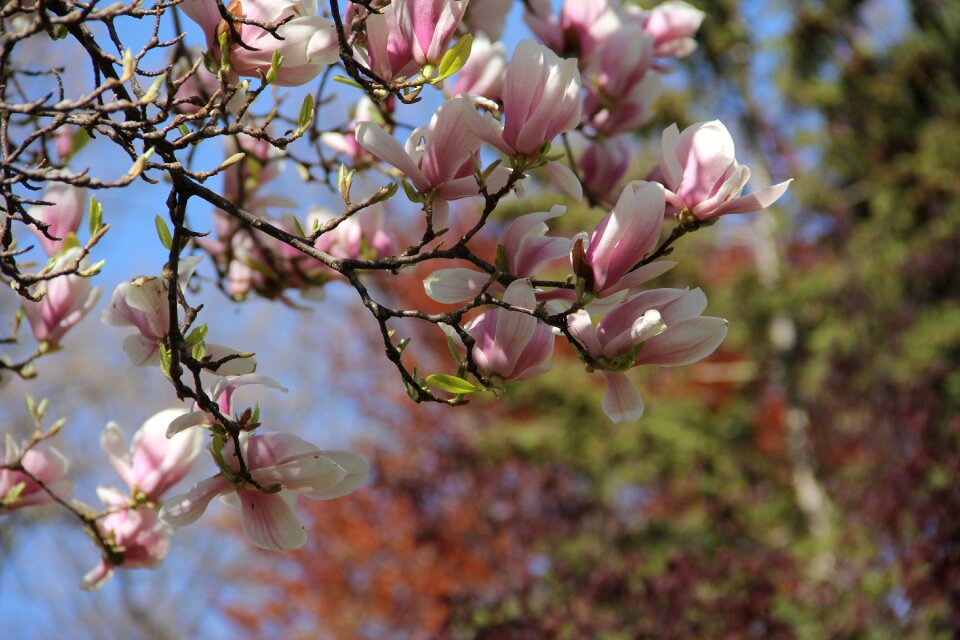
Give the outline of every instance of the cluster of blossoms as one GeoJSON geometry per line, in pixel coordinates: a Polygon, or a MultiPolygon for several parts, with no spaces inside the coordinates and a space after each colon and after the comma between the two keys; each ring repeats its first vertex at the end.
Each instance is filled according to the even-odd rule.
{"type": "MultiPolygon", "coordinates": [[[[690,55],[703,13],[677,0],[643,12],[614,0],[565,0],[556,15],[549,0],[524,2],[526,22],[540,41],[521,40],[509,58],[500,38],[510,0],[401,0],[348,3],[342,16],[324,19],[314,1],[233,0],[225,9],[212,0],[186,0],[178,5],[203,31],[206,64],[171,92],[178,133],[212,126],[226,141],[226,162],[181,193],[185,174],[174,172],[172,203],[205,193],[198,183],[219,172],[224,184],[216,199],[211,236],[187,229],[183,212],[170,216],[184,245],[175,247],[162,217],[157,228],[171,258],[164,275],[136,277],[117,286],[100,318],[104,325],[133,328],[122,344],[133,366],[158,367],[192,407],[158,412],[136,433],[129,449],[120,426],[108,423],[100,442],[126,488],[99,487],[103,512],[80,512],[104,550],[100,564],[84,578],[86,586],[98,586],[117,568],[154,567],[170,548],[169,529],[196,522],[215,496],[239,508],[244,535],[261,549],[292,550],[306,543],[304,528],[292,508],[296,498],[333,499],[357,489],[370,470],[358,453],[320,449],[291,434],[259,430],[259,409],[234,408],[235,390],[249,385],[283,388],[257,371],[251,354],[207,341],[185,287],[205,256],[215,267],[218,285],[235,301],[253,294],[290,303],[287,290],[315,300],[334,278],[352,284],[380,324],[387,354],[399,368],[412,398],[458,404],[481,388],[497,391],[507,382],[528,380],[549,371],[557,337],[570,341],[589,373],[599,373],[607,389],[602,409],[613,422],[638,419],[645,404],[626,372],[641,365],[674,366],[691,364],[713,353],[728,332],[726,320],[703,315],[708,301],[700,289],[649,286],[677,264],[663,259],[677,239],[728,214],[760,211],[783,196],[789,181],[743,195],[751,171],[737,161],[731,135],[718,120],[663,130],[657,167],[621,186],[631,168],[633,133],[649,122],[668,59],[690,55]],[[274,111],[256,120],[247,109],[267,85],[301,86],[338,61],[364,93],[344,126],[310,136],[345,161],[336,176],[344,213],[312,206],[298,218],[299,199],[265,193],[291,156],[312,180],[309,165],[284,149],[306,132],[313,114],[312,93],[295,135],[277,141],[269,132],[281,126],[274,111]],[[504,197],[522,196],[540,169],[573,201],[587,200],[602,210],[594,227],[568,237],[551,235],[550,224],[566,213],[562,205],[519,216],[499,231],[495,255],[478,255],[470,245],[504,197]],[[394,310],[376,300],[358,274],[377,270],[397,276],[408,266],[457,258],[471,266],[434,269],[422,283],[429,298],[457,309],[441,314],[394,310]],[[387,322],[398,317],[424,319],[446,332],[457,362],[455,375],[409,373],[387,322]],[[430,118],[399,141],[396,111],[432,85],[446,97],[430,118]],[[166,496],[191,471],[207,432],[216,473],[178,496],[166,496]],[[393,180],[360,203],[350,201],[353,178],[377,171],[393,180]],[[422,233],[400,233],[405,224],[387,202],[402,189],[422,222],[422,233]],[[262,81],[237,107],[241,76],[262,81]],[[570,133],[587,141],[578,161],[567,143],[570,133]]],[[[95,307],[100,291],[88,283],[100,265],[91,266],[77,236],[87,202],[86,189],[53,181],[27,216],[49,261],[21,305],[41,353],[57,349],[67,332],[95,307]]],[[[0,467],[0,513],[62,499],[71,491],[65,458],[38,438],[20,445],[7,437],[0,467]]],[[[63,165],[76,153],[73,128],[62,127],[52,141],[63,165]]],[[[97,201],[89,201],[91,243],[104,232],[97,201]]],[[[152,169],[185,171],[169,158],[152,169]]],[[[319,157],[327,179],[335,172],[319,157]]],[[[0,375],[12,367],[0,358],[0,375]]]]}

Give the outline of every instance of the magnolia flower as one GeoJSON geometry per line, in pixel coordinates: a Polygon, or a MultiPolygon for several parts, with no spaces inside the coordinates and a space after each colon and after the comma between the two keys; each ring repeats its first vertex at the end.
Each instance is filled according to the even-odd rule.
{"type": "Polygon", "coordinates": [[[277,74],[276,83],[283,86],[298,86],[310,81],[324,69],[339,60],[339,47],[333,23],[317,15],[317,0],[304,0],[276,2],[265,0],[233,0],[227,8],[231,13],[249,20],[272,23],[290,19],[277,29],[278,38],[257,26],[237,22],[233,24],[242,41],[251,48],[243,47],[229,39],[230,28],[221,17],[215,0],[185,0],[180,5],[184,12],[203,29],[209,49],[216,60],[220,59],[219,35],[226,33],[228,40],[230,71],[239,75],[255,77],[270,70],[274,52],[278,51],[284,58],[277,74]]]}
{"type": "MultiPolygon", "coordinates": [[[[479,315],[464,326],[464,330],[476,340],[471,354],[479,369],[488,376],[495,376],[503,380],[528,380],[549,370],[553,367],[548,363],[553,351],[555,337],[551,328],[531,315],[498,307],[479,315]]],[[[512,306],[533,310],[538,303],[529,280],[515,280],[506,289],[502,301],[512,306]]]]}
{"type": "Polygon", "coordinates": [[[584,106],[588,121],[600,132],[609,135],[633,131],[647,121],[652,114],[650,108],[660,91],[660,77],[651,67],[654,59],[654,40],[639,24],[629,23],[619,29],[599,45],[587,60],[585,72],[591,79],[586,85],[587,93],[584,106]]]}
{"type": "Polygon", "coordinates": [[[381,78],[388,81],[417,74],[418,70],[413,54],[413,44],[409,34],[409,29],[401,28],[401,22],[408,20],[406,3],[397,1],[378,8],[378,13],[369,13],[366,9],[349,2],[344,18],[344,24],[349,25],[353,22],[355,13],[365,17],[364,24],[366,36],[366,64],[381,78]]]}
{"type": "MultiPolygon", "coordinates": [[[[82,320],[97,302],[102,291],[100,287],[90,287],[89,279],[78,274],[71,274],[54,278],[46,283],[46,295],[38,302],[23,299],[22,308],[37,341],[59,344],[66,332],[82,320]]],[[[73,266],[80,252],[80,248],[72,248],[55,258],[51,271],[56,271],[73,266]]],[[[79,264],[80,270],[87,267],[87,259],[82,259],[79,264]]]]}
{"type": "MultiPolygon", "coordinates": [[[[225,156],[229,157],[241,152],[245,154],[244,160],[228,168],[224,173],[223,195],[231,201],[252,208],[262,207],[276,203],[276,199],[254,197],[261,187],[275,178],[279,174],[281,166],[280,159],[282,152],[267,141],[255,138],[243,133],[224,138],[225,156]]],[[[297,204],[291,201],[289,206],[293,207],[297,204]]]]}
{"type": "MultiPolygon", "coordinates": [[[[558,135],[574,128],[581,119],[580,74],[574,59],[562,60],[547,48],[530,40],[523,40],[516,48],[504,78],[503,99],[504,124],[500,124],[488,113],[482,116],[475,111],[470,111],[466,123],[480,139],[494,146],[512,159],[523,155],[528,159],[539,159],[544,145],[550,142],[558,135]]],[[[552,161],[547,168],[555,182],[565,191],[577,200],[582,196],[579,181],[568,167],[552,161]]]]}
{"type": "Polygon", "coordinates": [[[573,255],[575,273],[586,280],[588,289],[602,297],[634,288],[672,268],[674,263],[663,261],[654,262],[639,268],[633,269],[656,245],[660,235],[665,206],[663,185],[642,181],[632,181],[626,185],[615,207],[600,222],[591,234],[585,248],[581,237],[575,245],[573,255]]]}
{"type": "Polygon", "coordinates": [[[643,399],[623,371],[638,365],[680,366],[693,363],[711,354],[723,340],[727,331],[726,319],[700,316],[706,305],[706,299],[701,290],[657,289],[644,292],[614,309],[595,328],[587,311],[579,311],[568,318],[569,329],[604,375],[608,387],[602,408],[614,423],[638,419],[644,411],[643,399]]]}
{"type": "Polygon", "coordinates": [[[156,413],[146,421],[136,433],[128,453],[126,438],[116,422],[108,423],[101,437],[101,446],[107,454],[112,465],[126,485],[135,493],[140,493],[152,500],[159,500],[162,495],[188,473],[203,445],[203,433],[197,430],[178,434],[168,440],[166,432],[171,422],[187,412],[182,409],[168,409],[156,413]]]}
{"type": "Polygon", "coordinates": [[[663,81],[659,73],[649,72],[642,81],[634,85],[630,93],[620,99],[615,108],[602,107],[591,115],[589,122],[597,132],[607,136],[613,136],[634,131],[649,122],[653,116],[652,105],[659,97],[663,90],[663,81]]]}
{"type": "Polygon", "coordinates": [[[655,55],[662,57],[666,56],[679,57],[687,56],[696,49],[697,44],[693,37],[699,28],[704,18],[705,14],[685,2],[674,0],[657,6],[647,13],[645,17],[644,30],[654,37],[655,55]]]}
{"type": "MultiPolygon", "coordinates": [[[[113,292],[110,303],[101,316],[101,322],[108,326],[134,326],[138,333],[127,337],[123,343],[123,350],[135,365],[144,366],[159,363],[159,347],[169,331],[170,323],[167,279],[158,277],[141,277],[119,284],[113,292]]],[[[180,259],[179,272],[179,281],[181,285],[187,281],[200,262],[201,257],[189,257],[180,259]]]]}
{"type": "Polygon", "coordinates": [[[468,8],[463,20],[467,33],[482,34],[494,41],[501,38],[505,25],[506,18],[513,5],[513,0],[475,0],[468,8]]]}
{"type": "Polygon", "coordinates": [[[393,4],[399,4],[398,11],[403,14],[400,23],[401,31],[406,39],[410,42],[414,59],[421,67],[429,64],[438,65],[447,49],[450,40],[456,31],[469,4],[469,0],[394,0],[393,4]]]}
{"type": "MultiPolygon", "coordinates": [[[[396,242],[383,228],[383,220],[384,214],[382,206],[374,205],[355,214],[318,238],[315,244],[316,248],[333,256],[341,258],[358,259],[370,254],[379,257],[392,253],[396,248],[396,242]]],[[[318,207],[310,208],[307,218],[307,229],[318,229],[338,216],[329,211],[318,207]]]]}
{"type": "Polygon", "coordinates": [[[447,93],[451,95],[468,95],[481,96],[493,101],[501,100],[504,77],[507,67],[506,53],[503,44],[499,42],[492,43],[488,38],[482,35],[478,35],[474,39],[469,57],[465,65],[456,75],[456,80],[452,82],[448,81],[446,87],[447,93]]]}
{"type": "Polygon", "coordinates": [[[475,117],[468,120],[476,134],[511,157],[522,155],[537,157],[544,142],[549,142],[556,136],[575,127],[579,121],[581,112],[580,89],[580,75],[574,59],[562,60],[548,49],[530,40],[525,40],[518,44],[504,77],[504,123],[501,127],[489,115],[485,118],[475,117]]]}
{"type": "Polygon", "coordinates": [[[266,433],[249,436],[245,431],[240,438],[240,449],[251,477],[262,487],[273,492],[263,492],[237,475],[240,471],[232,439],[222,450],[222,459],[228,468],[208,479],[198,483],[188,492],[170,499],[161,507],[160,518],[166,525],[179,528],[197,520],[215,496],[229,496],[240,505],[243,530],[246,537],[255,546],[269,550],[286,551],[301,547],[306,541],[305,529],[291,507],[298,494],[311,499],[329,500],[345,495],[355,490],[369,473],[369,467],[365,459],[356,453],[347,451],[324,451],[289,433],[266,433]]]}
{"type": "MultiPolygon", "coordinates": [[[[248,386],[262,386],[287,392],[288,390],[271,377],[261,374],[246,373],[239,375],[226,375],[217,378],[208,392],[209,397],[218,404],[218,409],[223,415],[230,416],[233,412],[233,396],[238,389],[248,386]]],[[[216,418],[194,405],[194,410],[175,416],[165,425],[167,438],[173,438],[182,432],[194,426],[217,424],[216,418]]]]}
{"type": "Polygon", "coordinates": [[[599,200],[606,202],[612,195],[617,184],[626,173],[630,163],[630,150],[623,137],[617,136],[590,143],[586,151],[581,157],[578,164],[585,187],[590,194],[599,200]]]}
{"type": "Polygon", "coordinates": [[[433,226],[436,231],[447,227],[448,201],[479,195],[479,188],[473,173],[474,160],[481,143],[466,125],[468,118],[475,113],[470,103],[464,98],[456,98],[443,103],[437,110],[428,127],[420,127],[412,131],[404,149],[393,137],[372,122],[359,122],[356,128],[356,141],[375,156],[401,171],[423,196],[433,195],[433,226]]]}
{"type": "Polygon", "coordinates": [[[666,200],[680,212],[687,210],[698,220],[705,220],[732,213],[754,212],[770,206],[782,196],[792,179],[744,196],[739,196],[750,177],[750,170],[736,161],[732,137],[723,124],[716,120],[690,125],[681,134],[675,124],[663,131],[660,168],[667,189],[666,200]]]}
{"type": "Polygon", "coordinates": [[[556,53],[576,57],[588,56],[598,44],[620,28],[624,18],[624,14],[619,0],[564,0],[558,16],[552,14],[551,0],[532,0],[524,4],[526,8],[524,20],[536,36],[556,53]]]}
{"type": "MultiPolygon", "coordinates": [[[[62,250],[64,240],[69,233],[75,233],[79,228],[86,207],[87,189],[67,184],[53,182],[49,184],[44,192],[43,199],[51,205],[30,207],[28,214],[35,219],[50,225],[47,229],[47,233],[58,240],[53,240],[47,237],[39,229],[31,228],[37,237],[42,247],[48,256],[53,256],[62,250]]],[[[58,145],[61,140],[58,136],[58,145]]]]}
{"type": "Polygon", "coordinates": [[[159,521],[156,509],[144,507],[132,508],[123,508],[129,504],[127,497],[119,490],[109,487],[97,487],[97,493],[106,510],[112,512],[101,520],[98,525],[102,533],[122,554],[122,561],[117,565],[110,564],[103,556],[98,565],[84,576],[82,583],[83,589],[95,589],[103,585],[112,575],[115,566],[126,569],[145,568],[154,568],[159,565],[168,553],[170,545],[169,536],[159,521]]]}
{"type": "MultiPolygon", "coordinates": [[[[499,242],[503,246],[507,270],[510,274],[524,278],[532,277],[546,264],[569,254],[572,242],[568,237],[548,237],[546,221],[559,216],[566,212],[563,206],[555,206],[548,212],[537,212],[518,217],[506,228],[499,242]]],[[[475,297],[489,281],[489,274],[464,268],[437,270],[424,280],[424,288],[429,297],[439,302],[452,304],[475,297]]],[[[493,291],[502,291],[500,285],[496,283],[489,288],[493,291]]]]}
{"type": "MultiPolygon", "coordinates": [[[[21,464],[26,471],[45,485],[48,490],[63,499],[73,490],[73,484],[67,477],[69,462],[59,451],[52,447],[34,446],[22,455],[21,464]]],[[[0,515],[24,507],[46,504],[53,500],[49,493],[24,472],[5,469],[0,469],[0,515]]],[[[22,448],[17,445],[10,434],[6,434],[2,458],[4,465],[11,465],[21,458],[22,448]]]]}
{"type": "Polygon", "coordinates": [[[63,125],[57,129],[54,138],[54,149],[60,159],[65,162],[71,158],[77,150],[75,142],[75,137],[78,130],[75,126],[63,125]]]}

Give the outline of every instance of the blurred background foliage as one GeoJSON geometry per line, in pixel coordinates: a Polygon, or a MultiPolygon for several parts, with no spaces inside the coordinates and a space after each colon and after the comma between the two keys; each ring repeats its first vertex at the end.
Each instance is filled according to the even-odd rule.
{"type": "MultiPolygon", "coordinates": [[[[477,402],[459,412],[411,405],[389,370],[341,375],[336,392],[357,399],[386,435],[366,444],[377,474],[369,487],[347,500],[313,505],[309,546],[286,559],[254,555],[231,579],[257,584],[268,596],[225,609],[244,632],[263,637],[421,638],[951,638],[960,633],[960,343],[960,3],[953,1],[810,0],[794,1],[693,1],[706,12],[698,52],[682,63],[686,87],[661,101],[662,118],[650,126],[650,138],[665,125],[719,117],[734,131],[739,156],[761,179],[795,177],[790,198],[773,213],[727,220],[680,243],[674,286],[701,283],[710,300],[709,313],[730,319],[730,336],[715,356],[694,367],[636,372],[647,400],[647,414],[635,424],[611,425],[599,411],[602,389],[568,350],[550,375],[513,388],[498,402],[477,402]],[[394,401],[363,403],[375,393],[394,401]]],[[[603,212],[579,208],[566,215],[570,228],[594,225],[603,212]]],[[[654,156],[639,154],[634,179],[649,171],[654,156]]],[[[430,305],[420,292],[402,292],[412,303],[430,305]]]]}

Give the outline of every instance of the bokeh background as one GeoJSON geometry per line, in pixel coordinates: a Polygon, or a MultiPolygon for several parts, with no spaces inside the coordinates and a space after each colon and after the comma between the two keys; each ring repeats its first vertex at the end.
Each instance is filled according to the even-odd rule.
{"type": "MultiPolygon", "coordinates": [[[[697,52],[676,64],[655,121],[637,136],[632,178],[643,178],[654,164],[661,128],[719,117],[733,132],[740,158],[762,182],[796,178],[788,195],[770,212],[726,220],[683,241],[674,255],[681,263],[662,286],[702,285],[710,301],[709,313],[730,319],[730,336],[713,357],[692,367],[634,372],[648,410],[639,422],[612,426],[599,409],[603,388],[568,349],[559,350],[556,370],[493,399],[456,409],[412,405],[383,357],[370,323],[345,287],[329,286],[328,299],[307,313],[260,301],[234,305],[210,285],[199,295],[211,315],[211,338],[257,351],[262,371],[280,379],[292,392],[263,398],[264,415],[326,448],[357,446],[376,470],[367,487],[338,502],[301,504],[311,539],[304,549],[282,557],[246,546],[230,509],[212,509],[201,524],[177,534],[169,560],[159,572],[123,572],[99,593],[82,593],[76,586],[97,553],[56,509],[16,513],[0,521],[0,636],[11,638],[259,637],[276,638],[954,638],[960,631],[960,77],[960,4],[951,0],[692,0],[706,12],[697,52]]],[[[107,419],[131,429],[175,399],[159,373],[132,370],[119,348],[121,334],[99,326],[94,316],[69,335],[65,351],[40,363],[40,380],[3,390],[0,429],[24,432],[23,392],[50,398],[52,413],[71,417],[58,445],[73,458],[79,496],[91,502],[96,483],[110,483],[96,442],[107,419]]],[[[100,277],[106,292],[133,273],[154,273],[164,261],[151,224],[163,203],[130,191],[104,195],[107,221],[116,225],[103,250],[118,268],[100,277]]],[[[580,205],[559,220],[566,232],[592,227],[604,212],[580,205]]],[[[551,206],[558,196],[548,193],[500,208],[501,219],[551,206]]],[[[413,277],[390,293],[408,305],[432,306],[413,277]]],[[[446,348],[441,340],[415,335],[423,363],[442,362],[446,348]]],[[[518,7],[509,17],[508,44],[525,36],[518,7]]],[[[0,308],[11,318],[15,299],[0,292],[0,308]]]]}

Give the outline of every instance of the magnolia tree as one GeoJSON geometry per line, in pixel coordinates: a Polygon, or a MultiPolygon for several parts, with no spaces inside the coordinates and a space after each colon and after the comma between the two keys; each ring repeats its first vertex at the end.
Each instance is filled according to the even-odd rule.
{"type": "Polygon", "coordinates": [[[679,239],[729,214],[759,211],[783,195],[788,181],[743,195],[751,171],[737,161],[731,136],[718,120],[653,132],[646,126],[673,60],[692,53],[703,13],[680,1],[645,9],[611,0],[524,1],[524,20],[534,36],[508,51],[500,41],[511,0],[371,0],[321,5],[303,0],[182,0],[102,6],[77,0],[13,0],[3,5],[3,46],[0,52],[0,150],[2,154],[0,272],[20,302],[8,344],[35,344],[28,358],[0,358],[0,383],[39,376],[38,360],[55,359],[72,327],[88,319],[101,291],[91,283],[105,266],[97,244],[111,230],[97,192],[148,184],[166,212],[148,223],[166,250],[166,262],[147,275],[125,274],[100,315],[100,323],[114,328],[132,367],[159,367],[169,382],[169,401],[185,403],[147,418],[128,446],[124,426],[109,423],[100,442],[123,487],[99,487],[100,510],[72,497],[68,458],[50,444],[65,422],[47,423],[47,402],[26,398],[35,431],[25,442],[6,435],[0,468],[0,515],[52,502],[71,513],[100,549],[100,561],[82,583],[95,588],[119,568],[156,567],[168,552],[171,530],[196,522],[215,496],[239,507],[245,538],[265,550],[292,550],[305,543],[304,529],[294,510],[297,495],[326,501],[355,491],[370,471],[365,459],[350,451],[324,450],[276,427],[259,409],[235,402],[235,390],[251,384],[284,389],[262,372],[244,344],[219,345],[205,339],[215,321],[195,301],[197,269],[209,271],[216,286],[238,303],[253,295],[290,305],[310,304],[332,280],[347,284],[378,325],[384,349],[412,401],[463,405],[476,392],[500,394],[509,382],[529,380],[549,370],[556,341],[569,342],[590,374],[602,375],[608,387],[602,408],[613,423],[641,418],[644,402],[625,372],[637,366],[682,366],[709,356],[725,337],[727,321],[703,315],[708,301],[700,289],[657,288],[654,281],[677,264],[666,259],[679,239]],[[548,177],[555,202],[585,200],[599,214],[595,225],[569,237],[550,231],[565,207],[525,213],[504,227],[493,221],[502,201],[517,209],[537,176],[548,177]],[[283,166],[295,166],[304,181],[326,185],[342,204],[331,210],[263,191],[283,166]],[[61,68],[31,68],[29,50],[73,41],[91,67],[77,82],[87,85],[74,96],[61,68]],[[447,367],[426,374],[415,363],[412,339],[397,332],[402,320],[446,336],[452,356],[447,367]],[[659,161],[642,180],[624,181],[638,134],[660,141],[659,161]],[[74,156],[91,139],[130,158],[125,167],[77,166],[74,156]],[[394,287],[420,287],[447,311],[395,308],[390,292],[394,287]],[[316,109],[332,100],[334,87],[356,101],[349,122],[320,121],[316,109]],[[210,477],[177,496],[171,489],[198,463],[209,468],[210,477]],[[433,116],[410,125],[424,110],[410,107],[432,93],[442,99],[433,116]],[[218,167],[200,166],[211,142],[227,150],[218,167]],[[146,23],[151,28],[141,49],[130,48],[124,40],[146,23]],[[186,209],[213,208],[212,225],[186,209]],[[223,189],[207,186],[219,174],[223,189]],[[289,96],[306,95],[298,107],[289,96]]]}

